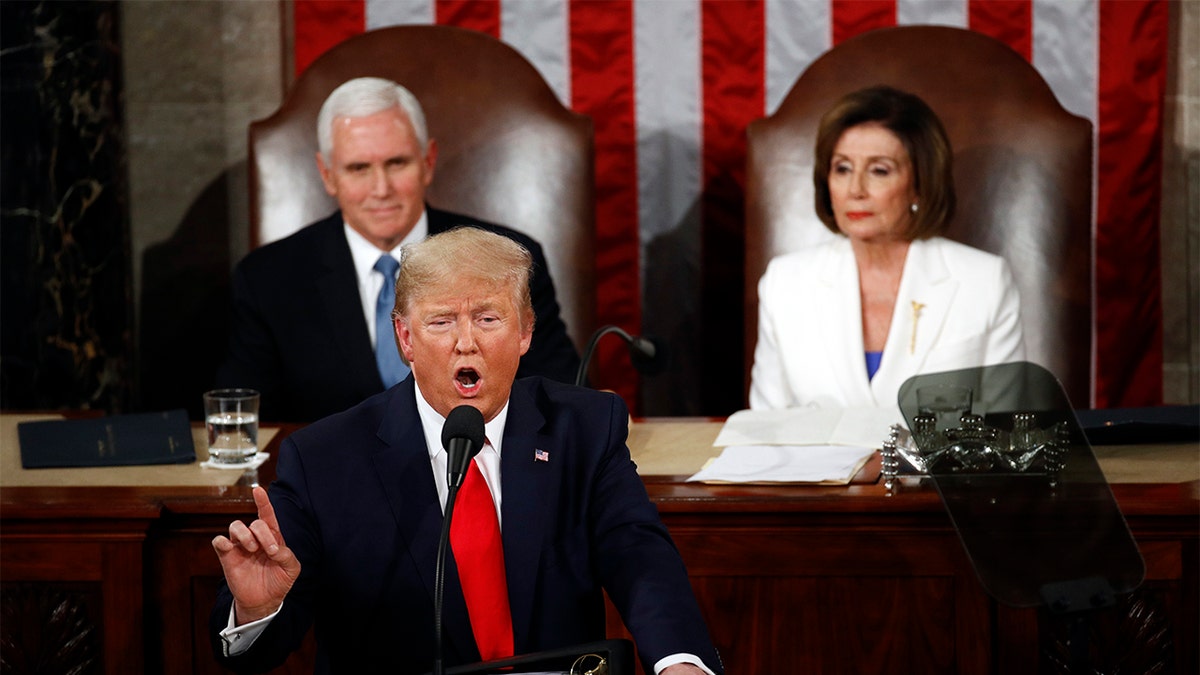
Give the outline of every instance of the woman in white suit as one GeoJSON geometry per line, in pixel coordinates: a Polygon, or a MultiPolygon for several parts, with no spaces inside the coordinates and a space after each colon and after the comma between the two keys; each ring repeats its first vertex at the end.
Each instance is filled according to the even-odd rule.
{"type": "Polygon", "coordinates": [[[916,374],[1024,360],[1018,293],[1009,268],[1002,258],[940,237],[949,225],[955,208],[951,149],[942,125],[930,108],[917,96],[882,86],[853,92],[842,99],[821,118],[816,143],[814,171],[817,216],[839,237],[829,243],[773,258],[760,281],[758,334],[749,400],[751,408],[895,406],[899,385],[916,374]]]}

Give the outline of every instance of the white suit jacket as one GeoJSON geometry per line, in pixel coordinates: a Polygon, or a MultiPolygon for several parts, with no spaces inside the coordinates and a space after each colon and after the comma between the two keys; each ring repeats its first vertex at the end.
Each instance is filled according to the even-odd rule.
{"type": "Polygon", "coordinates": [[[798,407],[895,407],[899,388],[912,375],[1018,361],[1025,358],[1017,288],[1003,258],[942,238],[914,241],[908,251],[889,332],[878,372],[868,381],[862,333],[860,293],[856,263],[849,239],[843,238],[772,259],[759,283],[759,321],[749,401],[751,409],[798,407]]]}

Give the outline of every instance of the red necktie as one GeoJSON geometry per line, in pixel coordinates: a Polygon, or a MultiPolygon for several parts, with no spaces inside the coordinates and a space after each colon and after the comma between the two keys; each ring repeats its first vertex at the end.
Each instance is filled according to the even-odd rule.
{"type": "Polygon", "coordinates": [[[464,483],[457,494],[450,534],[450,539],[477,647],[483,660],[513,656],[513,630],[509,604],[501,535],[495,506],[487,484],[476,463],[471,461],[464,483]]]}

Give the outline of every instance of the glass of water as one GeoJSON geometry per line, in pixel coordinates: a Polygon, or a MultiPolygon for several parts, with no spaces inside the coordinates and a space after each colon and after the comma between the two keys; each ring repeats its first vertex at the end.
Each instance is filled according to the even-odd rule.
{"type": "Polygon", "coordinates": [[[249,463],[257,453],[259,392],[251,389],[220,389],[207,392],[203,395],[210,459],[213,463],[235,465],[249,463]]]}

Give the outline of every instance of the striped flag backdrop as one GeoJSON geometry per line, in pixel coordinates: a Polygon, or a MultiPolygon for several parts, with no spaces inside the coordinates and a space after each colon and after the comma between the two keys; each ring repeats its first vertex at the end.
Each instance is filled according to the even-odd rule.
{"type": "Polygon", "coordinates": [[[773,112],[799,74],[827,49],[861,32],[901,24],[937,24],[968,28],[997,38],[1033,62],[1067,109],[1092,121],[1096,130],[1094,237],[1094,345],[1078,345],[1094,352],[1095,407],[1149,405],[1162,401],[1162,340],[1159,217],[1168,9],[1165,0],[296,0],[294,4],[296,73],[335,43],[365,30],[405,23],[449,24],[492,34],[516,48],[537,67],[565,105],[594,119],[596,137],[598,321],[662,337],[671,344],[672,370],[641,385],[614,344],[600,352],[602,385],[619,391],[644,414],[727,414],[743,406],[741,334],[743,182],[746,124],[773,112]]]}

